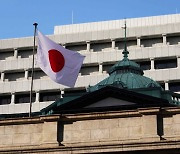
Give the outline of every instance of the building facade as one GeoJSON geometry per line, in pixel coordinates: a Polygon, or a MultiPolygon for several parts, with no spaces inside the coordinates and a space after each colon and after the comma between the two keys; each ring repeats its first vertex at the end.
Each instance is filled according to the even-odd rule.
{"type": "Polygon", "coordinates": [[[96,91],[88,93],[76,99],[70,100],[63,104],[59,105],[59,101],[55,102],[55,106],[49,106],[46,110],[52,110],[55,112],[48,115],[41,115],[30,117],[17,117],[18,114],[12,118],[0,119],[0,153],[46,153],[50,154],[87,153],[112,153],[135,154],[140,153],[157,154],[178,154],[180,149],[180,111],[179,107],[171,105],[166,100],[141,94],[120,88],[107,86],[96,91]]]}
{"type": "MultiPolygon", "coordinates": [[[[78,52],[86,56],[85,60],[78,77],[75,88],[69,88],[55,83],[48,78],[39,68],[37,64],[35,66],[35,71],[33,93],[33,112],[36,112],[49,105],[55,100],[63,97],[63,94],[70,94],[85,91],[88,86],[94,85],[108,76],[107,72],[111,66],[121,59],[122,59],[122,51],[124,47],[124,32],[122,28],[124,24],[124,20],[116,20],[112,21],[108,21],[92,23],[77,24],[61,26],[55,26],[54,34],[49,36],[51,39],[67,48],[78,52]]],[[[133,60],[140,64],[146,76],[160,83],[165,90],[171,90],[175,92],[180,92],[180,14],[176,14],[172,15],[168,15],[141,18],[127,19],[127,46],[129,53],[130,51],[129,59],[133,60]]],[[[0,72],[1,76],[0,87],[0,114],[19,113],[29,112],[29,96],[31,77],[32,59],[33,37],[29,37],[27,38],[20,38],[0,40],[0,72]]]]}
{"type": "MultiPolygon", "coordinates": [[[[165,82],[163,77],[168,75],[166,71],[178,70],[178,57],[175,61],[171,56],[164,58],[158,58],[157,54],[153,55],[154,59],[150,61],[150,68],[147,62],[141,61],[138,59],[129,60],[128,54],[132,56],[133,51],[129,45],[130,37],[125,38],[123,43],[123,37],[111,39],[111,46],[107,50],[101,47],[107,46],[108,42],[103,42],[88,40],[85,53],[90,55],[90,60],[86,59],[79,75],[78,81],[75,88],[71,89],[64,87],[55,88],[56,85],[40,72],[36,66],[34,98],[34,104],[33,102],[34,111],[29,118],[25,107],[29,105],[29,94],[26,94],[26,87],[30,79],[29,75],[30,69],[25,69],[24,73],[5,71],[1,73],[2,83],[6,84],[9,83],[11,96],[8,100],[8,94],[1,95],[1,102],[5,102],[0,107],[10,107],[7,113],[0,114],[0,153],[64,153],[123,153],[127,154],[146,153],[153,154],[155,153],[178,154],[180,147],[180,111],[179,107],[180,103],[180,95],[168,90],[168,88],[172,88],[171,82],[166,82],[165,91],[156,80],[155,82],[151,77],[147,77],[145,72],[150,71],[149,75],[158,75],[159,71],[162,71],[162,78],[159,82],[165,82]],[[101,61],[106,53],[110,59],[105,61],[101,61]],[[121,58],[114,60],[115,65],[108,69],[113,63],[112,59],[119,57],[121,58]],[[118,42],[122,42],[122,49],[119,49],[118,42]],[[98,69],[94,69],[96,64],[97,59],[98,69]],[[43,102],[45,107],[41,109],[43,102]],[[21,73],[25,76],[21,78],[21,73]],[[100,74],[105,76],[100,78],[100,74]],[[138,61],[139,65],[134,61],[138,61]],[[100,44],[97,49],[97,44],[100,44]],[[22,87],[19,87],[21,82],[22,87]]],[[[16,61],[19,65],[16,66],[19,68],[27,64],[28,58],[21,58],[28,52],[15,49],[12,56],[1,62],[10,61],[15,65],[16,61]],[[23,59],[27,61],[22,66],[20,63],[23,59]],[[18,56],[20,52],[22,56],[18,56]]],[[[140,48],[142,53],[148,49],[141,44],[143,37],[136,42],[135,52],[140,48]],[[137,46],[139,42],[140,46],[137,46]]],[[[70,42],[65,44],[67,49],[72,46],[78,50],[78,46],[83,44],[72,45],[70,42]]],[[[174,90],[178,90],[178,83],[173,81],[174,86],[174,90]]],[[[168,45],[160,43],[161,48],[168,45]]],[[[74,29],[75,34],[71,34],[71,40],[73,35],[78,35],[74,29]]],[[[128,31],[125,25],[125,34],[128,31]]],[[[8,50],[1,53],[7,54],[8,50]]],[[[148,53],[152,52],[151,49],[148,53]]]]}
{"type": "Polygon", "coordinates": [[[97,114],[79,114],[63,115],[63,117],[58,115],[44,116],[46,117],[25,118],[19,119],[19,118],[0,120],[0,153],[4,154],[7,153],[50,153],[54,154],[83,153],[120,153],[135,154],[139,153],[158,154],[178,154],[180,147],[180,130],[179,132],[180,124],[180,112],[179,108],[164,108],[163,118],[164,122],[164,132],[161,137],[157,132],[157,116],[161,111],[157,108],[151,108],[147,109],[143,109],[127,111],[109,112],[104,112],[97,114]]]}

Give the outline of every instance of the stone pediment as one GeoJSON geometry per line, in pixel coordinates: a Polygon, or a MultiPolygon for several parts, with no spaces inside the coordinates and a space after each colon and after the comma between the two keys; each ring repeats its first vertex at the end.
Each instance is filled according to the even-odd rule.
{"type": "Polygon", "coordinates": [[[106,98],[91,104],[85,107],[85,108],[89,108],[102,107],[108,107],[117,106],[130,105],[134,105],[135,103],[127,101],[124,100],[111,97],[107,97],[109,98],[106,98]]]}
{"type": "Polygon", "coordinates": [[[52,105],[46,108],[42,111],[44,115],[45,114],[52,113],[56,114],[61,113],[68,113],[89,112],[118,110],[128,110],[140,108],[153,107],[168,106],[170,105],[167,100],[162,99],[139,93],[133,91],[125,90],[127,89],[122,89],[115,87],[108,86],[93,92],[88,92],[83,95],[70,100],[71,101],[63,102],[64,97],[62,100],[57,101],[52,105]]]}

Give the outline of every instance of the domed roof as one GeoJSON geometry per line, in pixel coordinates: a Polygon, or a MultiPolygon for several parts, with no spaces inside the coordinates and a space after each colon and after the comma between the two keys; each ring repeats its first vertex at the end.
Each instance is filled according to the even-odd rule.
{"type": "Polygon", "coordinates": [[[94,91],[106,86],[113,86],[121,88],[129,89],[130,90],[143,88],[147,88],[158,87],[162,89],[160,85],[155,81],[147,77],[143,76],[143,71],[138,64],[128,59],[128,56],[129,52],[127,51],[126,40],[126,23],[125,26],[125,44],[123,52],[122,51],[124,59],[118,62],[113,66],[111,68],[108,72],[110,76],[100,82],[94,86],[88,88],[88,91],[94,91]]]}
{"type": "Polygon", "coordinates": [[[129,89],[144,88],[161,87],[157,82],[147,77],[143,76],[143,72],[139,65],[138,64],[134,62],[129,60],[128,58],[125,58],[121,61],[120,61],[110,68],[109,75],[111,75],[94,86],[90,87],[89,86],[89,91],[94,91],[106,86],[113,86],[125,89],[129,89]]]}
{"type": "Polygon", "coordinates": [[[142,68],[141,70],[140,65],[132,61],[130,61],[126,56],[124,59],[118,62],[113,66],[112,66],[108,72],[110,75],[114,73],[114,72],[118,70],[120,73],[120,71],[123,72],[126,70],[136,72],[138,74],[142,75],[144,74],[142,68]]]}

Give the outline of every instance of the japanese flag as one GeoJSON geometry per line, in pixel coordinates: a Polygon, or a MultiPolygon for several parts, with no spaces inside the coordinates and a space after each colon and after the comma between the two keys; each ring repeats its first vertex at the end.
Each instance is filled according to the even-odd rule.
{"type": "Polygon", "coordinates": [[[74,87],[76,81],[82,64],[85,57],[80,54],[77,52],[66,49],[58,44],[54,42],[47,37],[42,34],[40,31],[37,32],[38,40],[37,59],[39,66],[51,79],[57,83],[67,86],[72,87],[74,87]]]}

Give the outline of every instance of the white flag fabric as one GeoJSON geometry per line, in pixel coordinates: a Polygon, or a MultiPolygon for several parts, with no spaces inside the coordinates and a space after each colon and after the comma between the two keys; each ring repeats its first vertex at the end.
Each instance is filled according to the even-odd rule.
{"type": "Polygon", "coordinates": [[[84,59],[85,57],[80,54],[77,52],[66,49],[58,44],[54,42],[47,37],[42,34],[42,33],[38,31],[37,33],[38,39],[37,58],[38,63],[40,68],[54,81],[57,83],[67,86],[72,87],[74,87],[76,81],[81,67],[84,59]]]}

